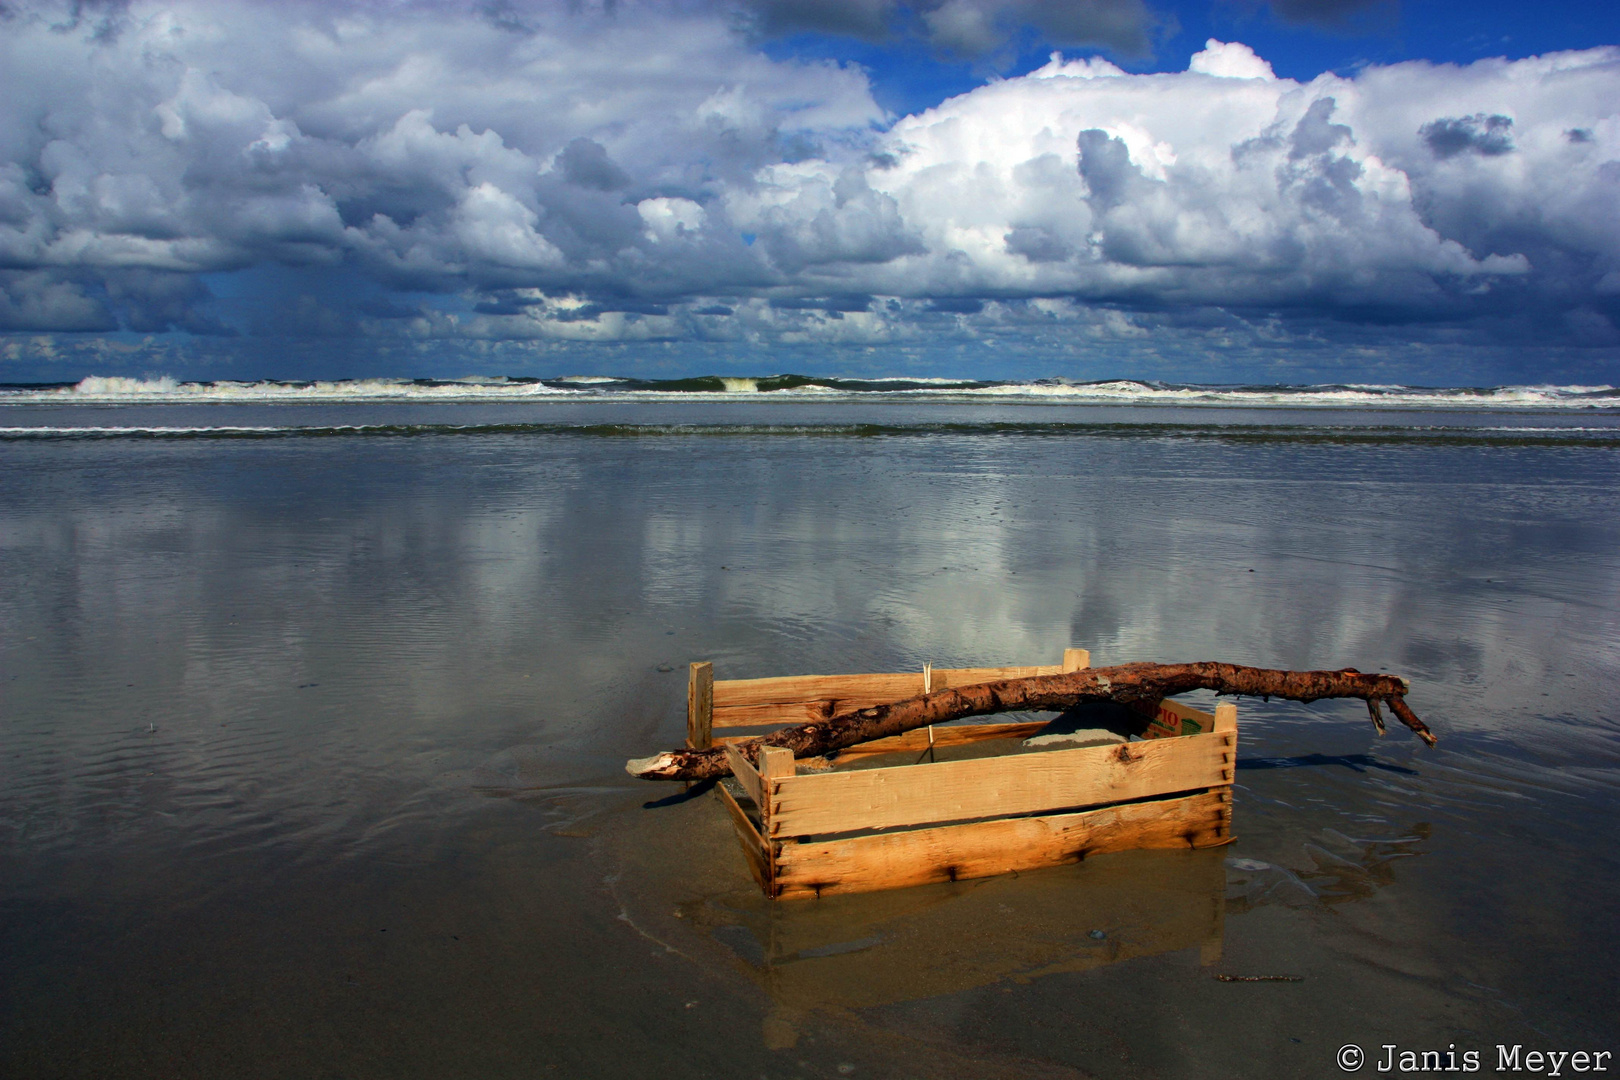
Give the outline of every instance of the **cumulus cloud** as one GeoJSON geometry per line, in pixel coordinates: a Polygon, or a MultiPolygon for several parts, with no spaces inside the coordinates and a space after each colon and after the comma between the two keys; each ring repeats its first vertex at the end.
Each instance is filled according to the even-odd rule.
{"type": "MultiPolygon", "coordinates": [[[[705,202],[795,149],[864,132],[885,119],[859,71],[833,64],[774,63],[750,48],[719,18],[680,17],[663,11],[538,9],[520,22],[477,17],[474,8],[225,3],[129,4],[94,15],[41,4],[12,6],[0,45],[0,88],[9,103],[0,120],[0,260],[15,267],[82,272],[131,267],[192,274],[238,270],[262,263],[348,265],[396,285],[441,289],[520,278],[572,284],[582,268],[588,278],[635,285],[643,227],[633,204],[657,196],[705,202]]],[[[734,236],[707,239],[709,254],[744,279],[766,271],[734,236]]]]}
{"type": "MultiPolygon", "coordinates": [[[[399,342],[834,342],[852,345],[1082,334],[1118,343],[1168,328],[1215,343],[1242,330],[1246,341],[1371,340],[1421,327],[1453,344],[1518,340],[1610,348],[1620,313],[1620,49],[1454,66],[1410,63],[1302,82],[1281,78],[1246,45],[1210,41],[1181,71],[1133,76],[1106,61],[1062,58],[900,119],[883,114],[856,67],[767,58],[728,9],[653,5],[485,7],[133,2],[100,9],[11,4],[0,50],[0,331],[293,334],[399,342]],[[257,292],[258,316],[236,314],[255,275],[308,283],[257,292]]],[[[1019,19],[1125,44],[1143,18],[1130,4],[963,3],[925,9],[988,42],[1019,19]]],[[[854,0],[837,8],[771,6],[781,27],[817,17],[878,26],[891,7],[854,0]]]]}
{"type": "MultiPolygon", "coordinates": [[[[1454,323],[1496,317],[1506,295],[1537,321],[1534,332],[1559,338],[1561,313],[1579,307],[1612,321],[1620,311],[1596,300],[1598,283],[1620,261],[1620,232],[1611,211],[1620,174],[1620,50],[1607,49],[1458,68],[1417,63],[1370,69],[1352,80],[1328,74],[1305,84],[1280,78],[1245,46],[1211,41],[1182,74],[1130,76],[1105,62],[1053,62],[1027,77],[1000,81],[895,123],[875,150],[889,165],[868,171],[872,190],[900,208],[896,224],[923,247],[874,265],[859,278],[870,293],[999,297],[1058,295],[1162,310],[1167,305],[1208,305],[1373,323],[1454,323]]],[[[799,163],[800,173],[827,182],[831,164],[799,163]]]]}
{"type": "MultiPolygon", "coordinates": [[[[1180,75],[1131,76],[1104,62],[1053,63],[1025,78],[1001,81],[894,124],[877,147],[887,166],[868,170],[872,201],[863,218],[884,235],[909,238],[910,250],[885,252],[860,276],[867,291],[901,295],[1070,295],[1103,301],[1327,308],[1344,313],[1374,307],[1418,318],[1467,310],[1479,292],[1531,273],[1532,263],[1519,247],[1473,246],[1433,226],[1433,205],[1454,195],[1466,210],[1479,176],[1451,189],[1423,130],[1434,118],[1408,118],[1392,132],[1362,121],[1368,110],[1445,99],[1455,72],[1415,65],[1400,75],[1429,83],[1422,94],[1404,86],[1397,98],[1368,100],[1367,81],[1326,76],[1308,85],[1277,79],[1268,65],[1242,45],[1211,42],[1180,75]]],[[[796,191],[831,186],[832,162],[796,164],[796,191]]],[[[1531,104],[1536,96],[1514,84],[1522,69],[1498,72],[1489,92],[1531,104]]],[[[1591,91],[1614,79],[1614,56],[1589,55],[1591,91]]],[[[830,272],[807,264],[802,277],[830,272]]],[[[763,225],[741,205],[733,211],[763,225]]],[[[1487,119],[1477,137],[1494,135],[1487,119]]]]}

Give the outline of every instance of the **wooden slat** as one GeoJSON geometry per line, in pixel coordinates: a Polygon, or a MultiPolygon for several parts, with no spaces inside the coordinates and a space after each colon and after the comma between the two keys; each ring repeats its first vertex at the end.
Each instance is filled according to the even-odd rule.
{"type": "Polygon", "coordinates": [[[1016,678],[1022,678],[1063,673],[1062,665],[1040,665],[957,669],[933,668],[932,673],[932,685],[934,690],[1016,678]]]}
{"type": "MultiPolygon", "coordinates": [[[[1023,723],[955,725],[934,728],[934,746],[939,747],[969,744],[982,741],[1006,738],[1026,738],[1037,733],[1047,726],[1047,720],[1023,723]]],[[[928,731],[924,729],[915,729],[899,735],[875,740],[850,747],[838,752],[837,759],[840,763],[880,754],[914,752],[919,753],[930,746],[928,731]]]]}
{"type": "Polygon", "coordinates": [[[687,736],[687,746],[698,749],[708,749],[712,744],[713,690],[714,684],[712,662],[691,662],[689,669],[687,736]]]}
{"type": "MultiPolygon", "coordinates": [[[[924,675],[920,672],[864,675],[806,676],[748,680],[723,680],[713,683],[712,723],[715,728],[796,724],[818,722],[839,713],[905,700],[923,693],[924,675]]],[[[1065,666],[1079,653],[1081,668],[1090,657],[1086,650],[1066,650],[1065,664],[957,669],[931,668],[928,683],[937,690],[1005,679],[1057,674],[1080,668],[1065,666]]]]}
{"type": "Polygon", "coordinates": [[[1223,788],[1186,797],[1049,816],[990,821],[823,842],[781,844],[775,860],[774,883],[779,897],[821,896],[843,892],[861,892],[980,877],[1077,861],[1089,855],[1139,848],[1188,848],[1213,846],[1230,842],[1230,788],[1223,788]]]}
{"type": "Polygon", "coordinates": [[[815,835],[1067,809],[1231,784],[1233,734],[1211,734],[1174,739],[1000,757],[790,777],[775,784],[767,835],[772,838],[815,835]]]}
{"type": "MultiPolygon", "coordinates": [[[[716,706],[713,710],[713,727],[720,728],[798,724],[823,721],[833,716],[833,700],[819,701],[735,706],[727,705],[716,706]]],[[[863,708],[887,702],[871,699],[858,701],[846,708],[863,708]]]]}
{"type": "Polygon", "coordinates": [[[764,842],[750,819],[724,785],[715,785],[732,819],[737,836],[756,882],[768,891],[771,863],[764,842]]]}
{"type": "Polygon", "coordinates": [[[733,744],[727,743],[724,747],[728,763],[734,775],[752,800],[763,809],[765,804],[762,793],[762,784],[760,774],[733,744]]]}
{"type": "MultiPolygon", "coordinates": [[[[1001,738],[1025,738],[1038,733],[1048,725],[1048,720],[1016,723],[951,725],[934,729],[936,746],[960,745],[1001,738]]],[[[925,750],[928,745],[928,731],[924,728],[856,745],[837,752],[837,761],[842,762],[882,754],[925,750]]],[[[754,735],[714,736],[714,744],[721,745],[746,742],[760,736],[754,735]]]]}
{"type": "Polygon", "coordinates": [[[922,691],[921,670],[911,673],[787,676],[745,680],[719,680],[714,685],[714,699],[716,706],[768,705],[817,702],[825,700],[862,700],[878,703],[898,701],[919,695],[922,691]]]}
{"type": "Polygon", "coordinates": [[[1214,715],[1214,731],[1219,732],[1230,732],[1235,734],[1237,727],[1237,704],[1230,702],[1217,703],[1214,715]]]}
{"type": "Polygon", "coordinates": [[[1063,672],[1071,672],[1085,669],[1090,667],[1090,655],[1089,650],[1078,648],[1069,648],[1065,650],[1062,668],[1063,672]]]}
{"type": "MultiPolygon", "coordinates": [[[[921,670],[907,673],[787,676],[744,680],[716,680],[713,685],[715,708],[821,702],[821,701],[887,703],[908,699],[923,694],[923,677],[921,670]]],[[[1063,664],[1048,665],[992,667],[961,669],[932,668],[932,689],[1006,679],[1063,673],[1063,664]]]]}

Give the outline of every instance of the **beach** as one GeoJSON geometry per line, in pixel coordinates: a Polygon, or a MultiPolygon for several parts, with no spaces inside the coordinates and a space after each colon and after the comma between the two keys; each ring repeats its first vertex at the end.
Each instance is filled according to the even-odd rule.
{"type": "Polygon", "coordinates": [[[378,396],[356,400],[33,398],[0,407],[0,1070],[16,1076],[1142,1077],[1339,1075],[1339,1049],[1481,1052],[1487,1075],[1502,1045],[1549,1052],[1620,1050],[1615,1020],[1620,779],[1620,414],[1610,401],[1058,401],[944,390],[891,400],[802,388],[793,393],[544,399],[378,396]],[[682,742],[688,662],[711,660],[718,678],[1056,662],[1070,645],[1090,649],[1093,664],[1195,660],[1392,672],[1412,680],[1409,702],[1440,738],[1431,750],[1398,726],[1379,739],[1358,702],[1240,701],[1233,843],[1207,852],[1128,852],[1023,875],[774,905],[759,895],[717,800],[626,777],[623,762],[682,742]]]}

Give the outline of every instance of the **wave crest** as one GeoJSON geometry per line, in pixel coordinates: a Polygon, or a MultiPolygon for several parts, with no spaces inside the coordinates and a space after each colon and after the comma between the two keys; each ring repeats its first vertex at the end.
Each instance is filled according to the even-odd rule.
{"type": "Polygon", "coordinates": [[[1279,385],[1211,385],[1115,380],[1085,382],[1061,378],[1020,381],[952,380],[933,378],[832,378],[788,374],[768,376],[707,376],[654,380],[598,375],[573,375],[557,378],[482,376],[459,379],[370,378],[346,380],[179,381],[169,376],[89,376],[72,385],[0,386],[0,404],[53,404],[208,403],[513,402],[551,400],[660,400],[813,399],[817,401],[895,399],[918,401],[1091,405],[1188,406],[1262,408],[1588,409],[1620,407],[1620,392],[1613,386],[1552,385],[1440,388],[1363,384],[1279,385]]]}

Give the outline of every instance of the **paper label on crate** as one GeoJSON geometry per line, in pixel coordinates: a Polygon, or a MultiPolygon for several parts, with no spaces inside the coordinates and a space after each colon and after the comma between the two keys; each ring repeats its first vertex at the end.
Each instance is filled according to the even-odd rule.
{"type": "Polygon", "coordinates": [[[1149,718],[1148,726],[1141,736],[1145,739],[1163,738],[1205,733],[1205,721],[1183,716],[1166,704],[1137,701],[1128,706],[1132,711],[1149,718]]]}
{"type": "MultiPolygon", "coordinates": [[[[1147,739],[1175,737],[1187,732],[1183,728],[1184,723],[1190,723],[1162,704],[1157,705],[1147,702],[1134,702],[1129,706],[1133,711],[1149,717],[1149,722],[1141,737],[1147,739]]],[[[1194,725],[1192,731],[1196,732],[1201,729],[1194,725]]]]}

